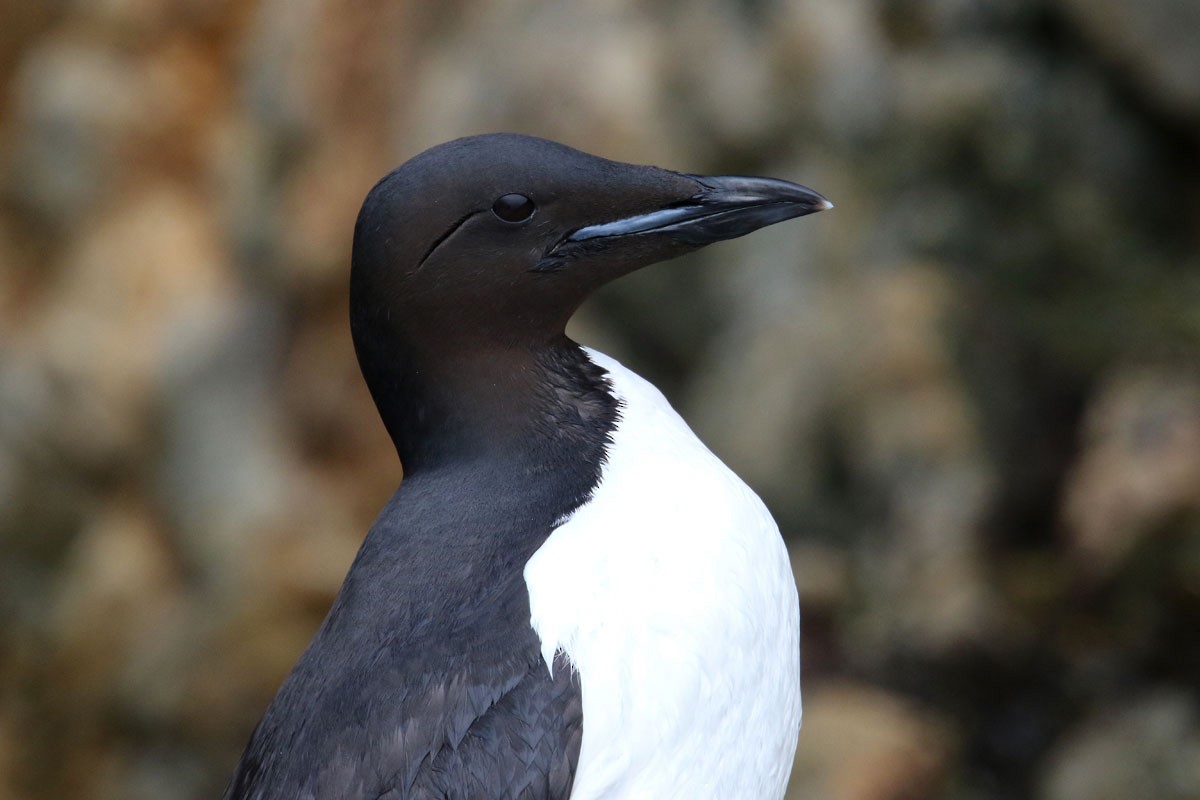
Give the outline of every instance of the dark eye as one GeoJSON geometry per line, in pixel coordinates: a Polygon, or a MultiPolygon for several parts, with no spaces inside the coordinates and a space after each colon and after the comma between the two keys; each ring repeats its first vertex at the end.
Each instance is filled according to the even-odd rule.
{"type": "Polygon", "coordinates": [[[537,207],[531,199],[524,195],[516,193],[501,195],[493,204],[492,211],[501,220],[512,223],[519,223],[528,220],[535,212],[537,207]]]}

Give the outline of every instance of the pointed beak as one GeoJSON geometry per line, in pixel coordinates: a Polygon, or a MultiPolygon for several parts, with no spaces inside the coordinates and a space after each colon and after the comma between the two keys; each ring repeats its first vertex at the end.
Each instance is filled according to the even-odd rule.
{"type": "Polygon", "coordinates": [[[745,235],[765,226],[832,208],[833,204],[816,192],[801,185],[778,179],[751,177],[686,175],[698,185],[699,191],[691,198],[664,208],[578,229],[566,238],[566,242],[581,242],[604,238],[663,233],[682,244],[695,247],[745,235]]]}

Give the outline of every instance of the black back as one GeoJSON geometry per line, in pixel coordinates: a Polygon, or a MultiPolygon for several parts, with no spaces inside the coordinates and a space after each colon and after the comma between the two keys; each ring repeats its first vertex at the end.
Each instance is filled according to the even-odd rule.
{"type": "Polygon", "coordinates": [[[523,567],[560,519],[584,502],[596,483],[617,412],[604,373],[567,339],[535,359],[543,388],[532,404],[530,448],[511,451],[509,460],[457,460],[407,476],[370,531],[330,613],[257,728],[225,796],[229,800],[415,798],[483,798],[535,800],[569,797],[583,731],[579,679],[561,659],[551,677],[532,627],[523,567]]]}

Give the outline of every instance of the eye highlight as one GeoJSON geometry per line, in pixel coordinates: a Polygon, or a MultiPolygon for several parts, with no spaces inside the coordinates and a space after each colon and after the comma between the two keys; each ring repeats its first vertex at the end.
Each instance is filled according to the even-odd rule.
{"type": "Polygon", "coordinates": [[[524,222],[531,218],[537,209],[536,204],[527,196],[517,193],[508,193],[497,198],[492,207],[492,212],[503,221],[511,223],[519,223],[524,222]]]}

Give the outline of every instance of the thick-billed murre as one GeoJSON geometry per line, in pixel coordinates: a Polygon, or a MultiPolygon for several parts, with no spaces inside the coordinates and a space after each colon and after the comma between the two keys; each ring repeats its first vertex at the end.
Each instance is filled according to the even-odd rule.
{"type": "Polygon", "coordinates": [[[404,468],[404,479],[371,528],[329,614],[258,724],[226,792],[227,800],[507,799],[779,799],[784,795],[800,724],[798,601],[789,561],[777,527],[757,496],[704,447],[654,387],[616,362],[565,337],[567,319],[594,289],[633,270],[757,228],[831,207],[819,194],[793,183],[763,178],[697,176],[609,161],[545,140],[510,133],[463,138],[427,150],[388,174],[369,192],[357,220],[352,253],[350,319],[359,364],[404,468]]]}

